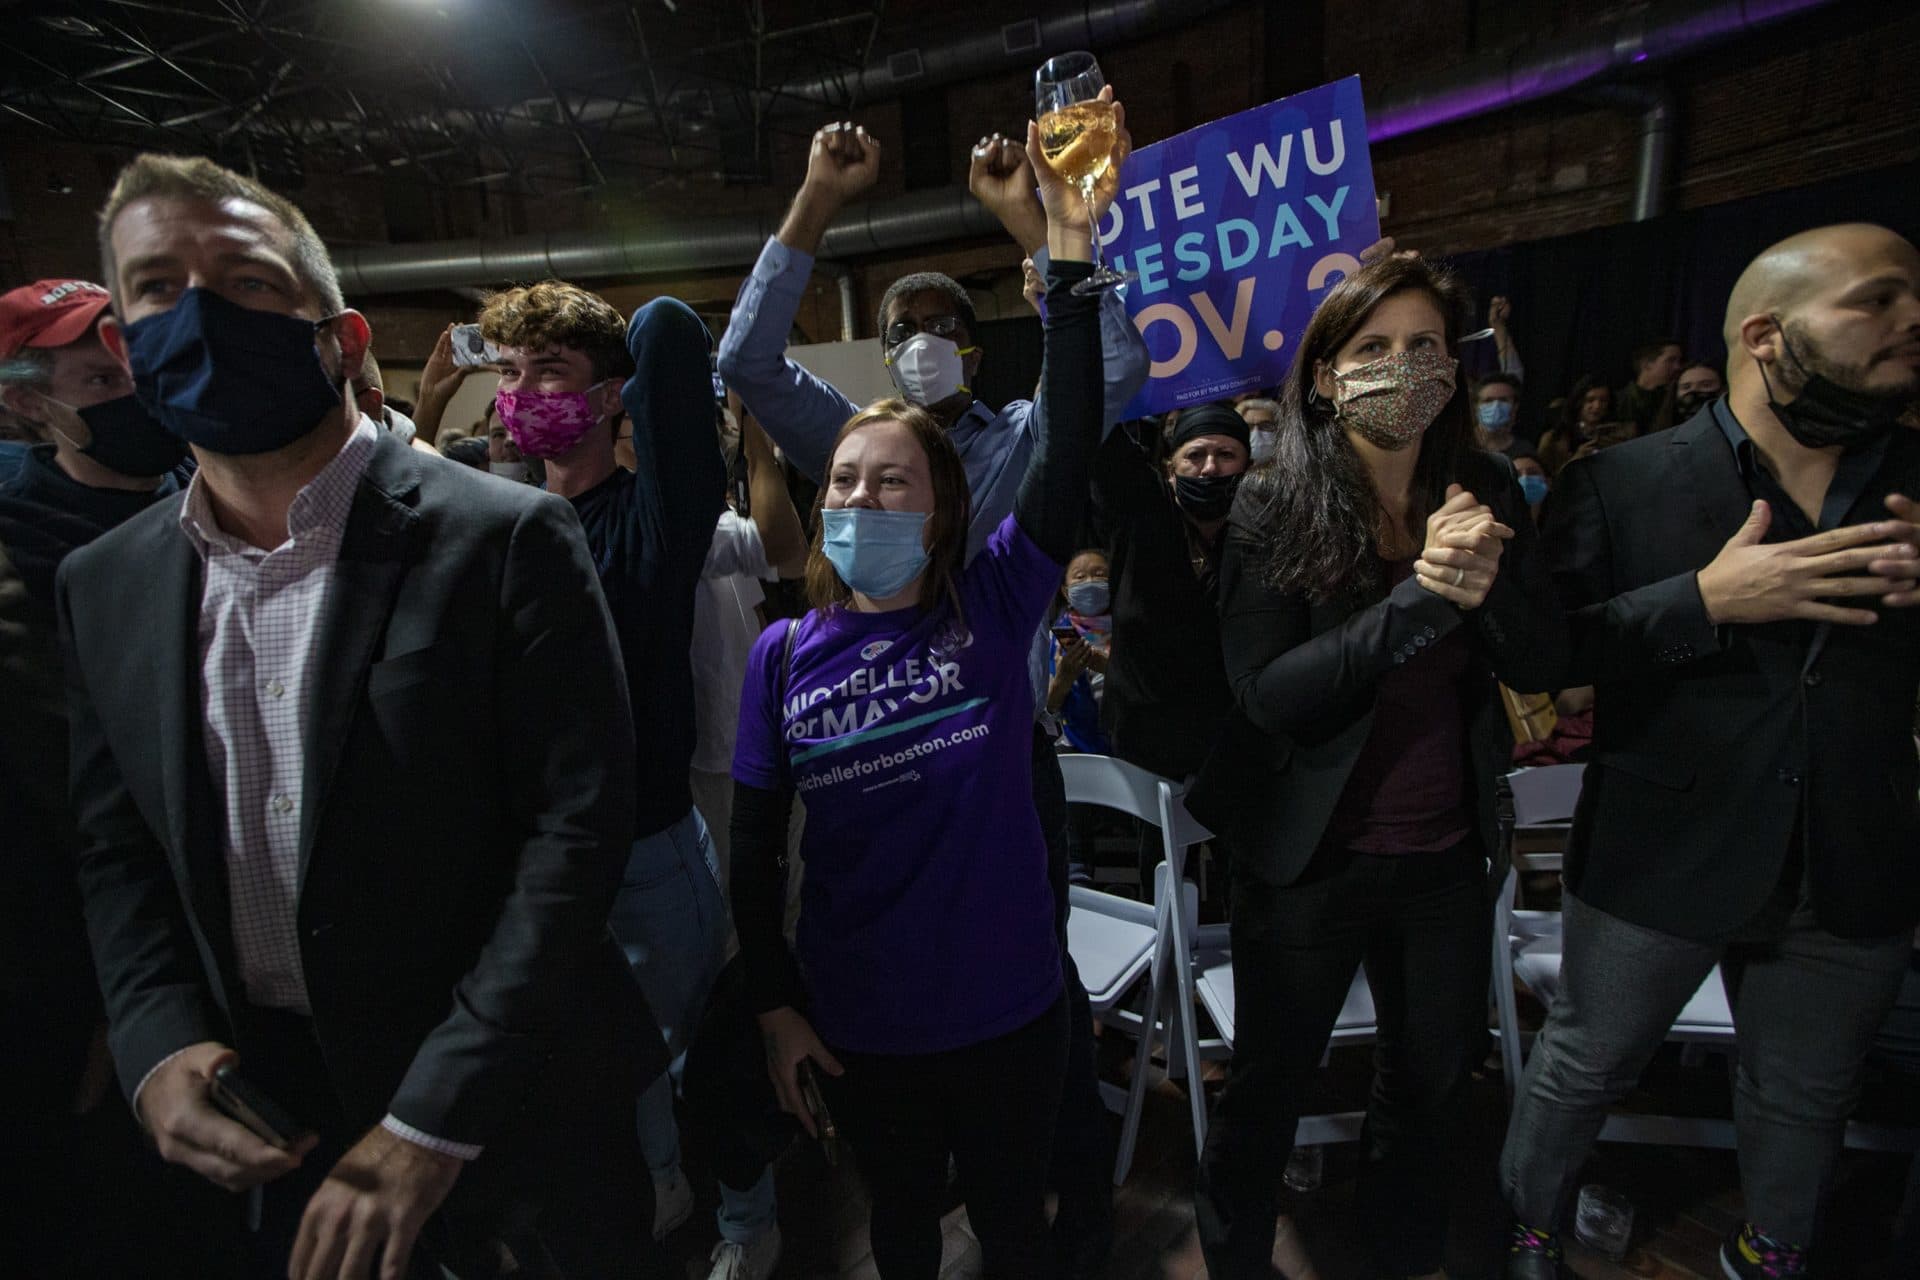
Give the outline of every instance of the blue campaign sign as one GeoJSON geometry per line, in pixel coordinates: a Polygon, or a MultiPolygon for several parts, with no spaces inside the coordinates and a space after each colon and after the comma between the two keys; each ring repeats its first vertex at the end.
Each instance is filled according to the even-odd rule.
{"type": "Polygon", "coordinates": [[[1234,115],[1135,151],[1126,164],[1120,195],[1101,226],[1102,245],[1115,268],[1136,271],[1140,278],[1126,287],[1126,306],[1153,355],[1149,379],[1122,416],[1141,417],[1279,382],[1291,361],[1293,347],[1327,288],[1359,265],[1358,253],[1380,237],[1359,77],[1354,76],[1234,115]]]}

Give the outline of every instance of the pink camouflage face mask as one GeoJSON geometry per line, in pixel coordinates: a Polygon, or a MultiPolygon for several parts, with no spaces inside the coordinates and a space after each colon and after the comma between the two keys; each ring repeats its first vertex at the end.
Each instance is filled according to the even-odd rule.
{"type": "Polygon", "coordinates": [[[503,425],[521,454],[544,459],[560,456],[575,447],[601,419],[592,407],[591,394],[607,383],[603,380],[581,392],[548,392],[524,389],[499,391],[496,396],[496,409],[503,425]]]}

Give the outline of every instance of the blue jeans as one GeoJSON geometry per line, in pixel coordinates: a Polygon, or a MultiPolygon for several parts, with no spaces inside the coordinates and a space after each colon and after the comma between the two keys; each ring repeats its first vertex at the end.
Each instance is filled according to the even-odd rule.
{"type": "Polygon", "coordinates": [[[710,836],[698,811],[692,810],[668,828],[635,842],[609,921],[666,1040],[671,1059],[668,1074],[653,1082],[638,1100],[638,1132],[647,1165],[657,1179],[677,1171],[681,1160],[672,1100],[683,1073],[686,1048],[721,965],[728,928],[727,913],[719,889],[710,836]]]}

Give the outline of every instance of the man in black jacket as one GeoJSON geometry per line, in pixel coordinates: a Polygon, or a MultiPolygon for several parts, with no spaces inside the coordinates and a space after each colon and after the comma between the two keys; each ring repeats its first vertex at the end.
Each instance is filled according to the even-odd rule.
{"type": "Polygon", "coordinates": [[[65,555],[177,490],[171,473],[185,447],[140,410],[126,364],[103,346],[95,329],[110,300],[106,289],[89,281],[42,280],[0,295],[0,404],[37,426],[48,440],[31,448],[19,472],[0,484],[0,739],[0,829],[9,852],[0,863],[0,1011],[9,1032],[0,1045],[0,1077],[14,1082],[3,1119],[13,1158],[0,1192],[9,1204],[58,1206],[58,1215],[17,1212],[0,1232],[0,1252],[26,1275],[154,1274],[155,1258],[172,1259],[174,1275],[217,1275],[238,1221],[225,1196],[195,1177],[160,1166],[128,1112],[110,1097],[112,1069],[101,1030],[105,1022],[73,870],[75,838],[67,793],[67,726],[53,596],[55,570],[65,555]]]}
{"type": "Polygon", "coordinates": [[[1561,1274],[1553,1233],[1608,1106],[1626,1093],[1697,986],[1721,964],[1740,1039],[1735,1114],[1748,1219],[1722,1246],[1722,1265],[1735,1280],[1805,1274],[1805,1251],[1837,1158],[1866,1048],[1899,987],[1920,907],[1916,763],[1911,724],[1920,678],[1920,527],[1920,435],[1896,423],[1920,389],[1920,252],[1882,227],[1845,225],[1811,230],[1767,249],[1744,272],[1728,304],[1729,394],[1674,431],[1606,451],[1565,470],[1548,514],[1547,544],[1574,641],[1568,685],[1596,685],[1595,744],[1568,851],[1563,984],[1535,1048],[1510,1126],[1502,1173],[1518,1220],[1509,1274],[1530,1279],[1561,1274]]]}
{"type": "Polygon", "coordinates": [[[122,1087],[165,1156],[232,1190],[260,1189],[254,1272],[309,1280],[426,1274],[429,1260],[464,1274],[495,1261],[493,1240],[524,1221],[569,1275],[659,1274],[648,1237],[651,1191],[634,1146],[630,1100],[665,1054],[605,924],[634,824],[631,721],[612,626],[577,520],[565,502],[418,454],[364,420],[346,389],[370,340],[366,320],[345,307],[322,243],[288,201],[207,161],[143,155],[124,170],[102,215],[102,249],[116,309],[102,336],[127,351],[141,403],[192,447],[200,467],[191,486],[68,557],[55,592],[67,660],[80,882],[122,1087]],[[240,1072],[312,1135],[272,1146],[212,1105],[211,1078],[237,1056],[240,1072]],[[418,784],[430,768],[476,775],[506,760],[503,785],[439,793],[418,784]]]}

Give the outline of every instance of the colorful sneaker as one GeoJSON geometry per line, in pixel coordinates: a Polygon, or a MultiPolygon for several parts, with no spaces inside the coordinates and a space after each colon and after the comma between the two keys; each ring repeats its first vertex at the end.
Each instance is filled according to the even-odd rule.
{"type": "Polygon", "coordinates": [[[1720,1249],[1720,1261],[1726,1280],[1780,1280],[1784,1277],[1808,1277],[1803,1248],[1786,1245],[1758,1231],[1748,1222],[1729,1235],[1720,1249]]]}
{"type": "Polygon", "coordinates": [[[1561,1246],[1556,1233],[1532,1228],[1516,1223],[1513,1228],[1505,1276],[1506,1280],[1571,1280],[1571,1274],[1564,1266],[1561,1246]]]}
{"type": "Polygon", "coordinates": [[[653,1238],[657,1241],[663,1240],[690,1218],[694,1205],[694,1193],[689,1181],[680,1169],[676,1168],[665,1178],[654,1177],[655,1213],[652,1228],[653,1238]]]}
{"type": "Polygon", "coordinates": [[[712,1267],[707,1280],[769,1280],[781,1257],[782,1245],[779,1228],[775,1224],[745,1244],[732,1243],[723,1240],[716,1245],[711,1255],[712,1267]]]}

